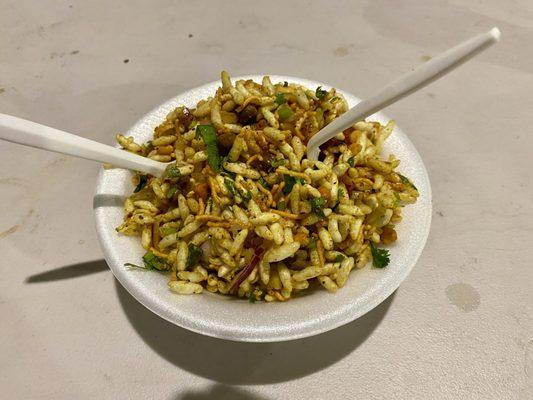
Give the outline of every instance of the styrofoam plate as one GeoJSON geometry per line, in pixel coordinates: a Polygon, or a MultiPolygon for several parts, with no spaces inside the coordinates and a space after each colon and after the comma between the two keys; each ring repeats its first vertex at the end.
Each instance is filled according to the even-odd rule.
{"type": "MultiPolygon", "coordinates": [[[[168,288],[166,275],[150,271],[137,270],[124,267],[124,263],[139,263],[144,252],[138,239],[117,234],[115,228],[121,224],[124,215],[122,206],[125,198],[132,193],[131,172],[119,169],[101,170],[97,183],[94,201],[97,232],[107,262],[115,276],[130,294],[146,307],[163,318],[177,325],[195,332],[215,337],[238,341],[259,342],[283,341],[310,336],[330,330],[354,320],[375,307],[390,295],[407,276],[416,263],[423,249],[429,232],[431,220],[431,189],[426,169],[420,156],[414,146],[400,128],[396,127],[384,148],[385,154],[392,152],[402,161],[398,170],[412,179],[421,194],[417,203],[404,208],[402,221],[397,227],[399,241],[390,247],[391,259],[389,266],[383,269],[372,268],[370,264],[362,270],[353,270],[346,285],[335,294],[320,289],[309,295],[282,303],[249,302],[206,292],[200,295],[183,296],[171,293],[168,288]]],[[[180,105],[194,107],[198,101],[214,94],[221,82],[217,81],[187,91],[158,106],[140,119],[127,133],[140,143],[150,139],[154,128],[163,121],[168,112],[180,105]]],[[[286,76],[270,76],[273,82],[288,81],[302,84],[313,89],[319,86],[330,88],[328,84],[286,76]]],[[[339,89],[352,107],[360,100],[356,97],[339,89]]],[[[384,123],[390,119],[380,112],[368,118],[384,123]]],[[[261,81],[262,75],[234,78],[261,81]]]]}

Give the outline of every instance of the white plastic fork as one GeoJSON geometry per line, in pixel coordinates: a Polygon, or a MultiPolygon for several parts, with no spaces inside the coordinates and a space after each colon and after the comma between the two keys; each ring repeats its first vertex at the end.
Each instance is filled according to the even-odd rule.
{"type": "Polygon", "coordinates": [[[307,145],[307,157],[312,160],[317,160],[319,155],[321,145],[352,125],[425,86],[441,77],[495,43],[499,41],[502,32],[495,26],[489,31],[468,40],[431,59],[413,71],[406,74],[379,90],[374,96],[362,101],[312,136],[307,145]]]}
{"type": "Polygon", "coordinates": [[[168,164],[160,162],[107,145],[31,121],[0,113],[0,138],[11,142],[60,153],[104,163],[108,163],[114,166],[142,172],[158,177],[162,177],[168,164]]]}

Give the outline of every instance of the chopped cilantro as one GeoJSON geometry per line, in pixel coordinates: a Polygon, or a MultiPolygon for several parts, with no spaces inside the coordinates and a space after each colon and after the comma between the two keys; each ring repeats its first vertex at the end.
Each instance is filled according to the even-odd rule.
{"type": "Polygon", "coordinates": [[[414,184],[406,177],[399,173],[397,173],[400,178],[402,183],[405,184],[409,185],[409,186],[418,191],[418,190],[414,184]]]}
{"type": "Polygon", "coordinates": [[[229,179],[225,178],[224,180],[224,184],[233,197],[236,197],[238,194],[238,192],[234,182],[229,179]]]}
{"type": "Polygon", "coordinates": [[[338,263],[342,262],[345,258],[342,254],[337,254],[333,261],[335,262],[333,263],[338,263]]]}
{"type": "Polygon", "coordinates": [[[171,199],[174,195],[177,192],[178,188],[177,186],[171,186],[168,190],[166,194],[166,198],[169,199],[171,199]]]}
{"type": "Polygon", "coordinates": [[[161,234],[162,232],[163,236],[167,236],[171,234],[173,234],[177,232],[177,229],[173,227],[165,227],[161,229],[161,234]]]}
{"type": "Polygon", "coordinates": [[[293,113],[292,109],[286,104],[283,104],[279,106],[277,110],[280,120],[283,121],[287,120],[292,117],[293,113]]]}
{"type": "Polygon", "coordinates": [[[250,303],[255,303],[256,301],[256,297],[253,291],[250,291],[248,294],[248,299],[250,303]]]}
{"type": "Polygon", "coordinates": [[[390,254],[388,250],[386,249],[382,249],[378,248],[373,244],[375,243],[370,242],[372,258],[373,258],[373,266],[377,268],[383,268],[387,266],[389,264],[390,260],[390,254]]]}
{"type": "Polygon", "coordinates": [[[178,166],[174,164],[175,165],[170,165],[170,166],[166,168],[165,175],[166,178],[175,179],[179,178],[181,175],[181,173],[178,166]]]}
{"type": "Polygon", "coordinates": [[[394,204],[393,202],[394,207],[400,207],[401,205],[401,199],[398,193],[396,192],[394,192],[394,198],[395,196],[394,204]]]}
{"type": "Polygon", "coordinates": [[[352,155],[352,157],[350,157],[347,161],[350,166],[350,167],[354,167],[355,163],[355,159],[352,155]]]}
{"type": "Polygon", "coordinates": [[[252,195],[251,192],[243,190],[242,190],[238,192],[243,201],[246,206],[251,199],[252,199],[252,195]]]}
{"type": "Polygon", "coordinates": [[[320,86],[316,88],[315,94],[318,99],[322,99],[324,97],[328,94],[328,91],[321,88],[321,86],[320,86]]]}
{"type": "Polygon", "coordinates": [[[196,133],[200,135],[204,142],[206,149],[207,156],[207,160],[209,164],[216,172],[220,172],[221,162],[221,158],[219,154],[218,148],[217,133],[216,129],[211,125],[196,125],[196,133]]]}
{"type": "Polygon", "coordinates": [[[276,104],[280,105],[286,102],[286,101],[285,97],[283,93],[279,93],[276,95],[275,102],[276,104]]]}
{"type": "Polygon", "coordinates": [[[284,182],[285,184],[283,189],[283,193],[285,194],[289,194],[292,190],[295,184],[297,183],[304,184],[305,182],[303,179],[294,177],[295,176],[288,175],[284,175],[284,182]]]}
{"type": "Polygon", "coordinates": [[[188,246],[188,256],[186,264],[186,268],[189,268],[195,266],[198,262],[203,253],[202,249],[198,246],[192,243],[191,242],[188,246]]]}
{"type": "Polygon", "coordinates": [[[276,168],[280,166],[284,166],[286,162],[286,160],[282,158],[280,159],[272,160],[271,162],[271,166],[274,168],[276,168]]]}
{"type": "Polygon", "coordinates": [[[148,181],[148,176],[146,175],[140,175],[139,177],[139,181],[135,189],[134,188],[134,193],[136,193],[143,189],[146,185],[148,181]]]}
{"type": "Polygon", "coordinates": [[[339,188],[338,191],[338,197],[337,195],[338,200],[339,200],[344,197],[345,193],[343,188],[339,188]]]}
{"type": "MultiPolygon", "coordinates": [[[[221,171],[220,175],[231,178],[231,179],[235,180],[237,174],[233,172],[225,170],[223,171],[221,171]]],[[[227,161],[227,156],[226,156],[222,158],[221,165],[224,165],[227,161]]]]}
{"type": "Polygon", "coordinates": [[[258,181],[262,186],[268,190],[269,190],[273,187],[262,177],[260,177],[258,181]]]}
{"type": "Polygon", "coordinates": [[[308,242],[308,244],[307,246],[309,250],[315,250],[317,247],[316,243],[317,241],[316,237],[311,237],[308,242]]]}
{"type": "Polygon", "coordinates": [[[142,258],[146,269],[150,269],[148,270],[155,269],[161,271],[165,271],[170,269],[171,267],[169,263],[164,259],[160,257],[155,256],[151,251],[148,251],[142,258]]]}
{"type": "Polygon", "coordinates": [[[234,182],[229,179],[225,178],[224,183],[229,192],[231,193],[234,198],[238,196],[242,199],[245,204],[247,204],[252,197],[251,193],[244,190],[241,190],[236,187],[234,182]]]}
{"type": "Polygon", "coordinates": [[[335,97],[331,98],[330,103],[334,104],[335,103],[341,100],[340,99],[338,96],[333,96],[335,97]]]}
{"type": "Polygon", "coordinates": [[[152,270],[165,271],[170,270],[171,266],[167,262],[167,261],[162,258],[155,256],[152,252],[148,251],[142,258],[143,262],[143,266],[137,265],[138,264],[126,263],[124,265],[125,267],[142,269],[147,270],[152,270]]]}
{"type": "Polygon", "coordinates": [[[310,203],[312,212],[320,218],[322,219],[325,218],[325,213],[324,215],[323,209],[326,204],[326,200],[324,198],[320,197],[315,197],[310,200],[310,203]]]}

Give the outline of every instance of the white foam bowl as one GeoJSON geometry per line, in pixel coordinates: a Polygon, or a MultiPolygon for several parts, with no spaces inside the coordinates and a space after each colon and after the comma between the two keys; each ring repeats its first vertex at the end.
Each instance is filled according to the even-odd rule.
{"type": "MultiPolygon", "coordinates": [[[[412,179],[421,194],[416,204],[405,207],[402,222],[397,226],[398,240],[390,249],[391,259],[389,266],[383,269],[376,269],[370,265],[360,270],[353,270],[346,285],[334,294],[322,290],[282,303],[249,302],[207,292],[200,295],[178,295],[168,291],[167,276],[156,272],[130,269],[123,266],[126,262],[139,264],[144,251],[138,238],[119,235],[114,229],[123,221],[123,201],[132,191],[131,172],[119,169],[101,170],[98,178],[94,201],[97,232],[107,262],[115,276],[130,294],[151,311],[172,323],[195,332],[214,337],[237,341],[256,342],[282,341],[311,336],[333,329],[356,319],[371,310],[393,293],[415,265],[423,249],[429,232],[431,220],[431,189],[426,169],[420,156],[414,146],[400,128],[396,128],[385,144],[384,153],[392,152],[402,161],[398,170],[412,179]]],[[[136,142],[141,143],[150,139],[154,128],[163,121],[168,112],[181,105],[194,107],[198,101],[212,95],[221,83],[217,81],[187,91],[158,106],[140,119],[127,133],[135,138],[136,142]]],[[[302,84],[313,89],[319,86],[330,88],[328,84],[285,76],[270,76],[273,82],[288,81],[302,84]]],[[[352,107],[360,99],[339,89],[352,107]]],[[[380,112],[368,118],[384,123],[390,119],[380,112]]],[[[261,75],[234,78],[261,81],[261,75]]]]}

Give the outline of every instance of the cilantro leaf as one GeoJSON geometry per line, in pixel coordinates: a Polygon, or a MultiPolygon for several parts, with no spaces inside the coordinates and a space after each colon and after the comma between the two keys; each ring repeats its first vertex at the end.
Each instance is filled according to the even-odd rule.
{"type": "Polygon", "coordinates": [[[189,268],[196,265],[203,254],[203,253],[202,249],[198,246],[192,243],[191,242],[188,246],[188,256],[186,264],[186,268],[189,268]]]}
{"type": "Polygon", "coordinates": [[[260,177],[258,181],[262,186],[268,190],[269,190],[273,187],[262,177],[260,177]]]}
{"type": "Polygon", "coordinates": [[[237,188],[234,182],[229,179],[225,178],[224,181],[225,186],[235,199],[238,195],[246,205],[252,197],[251,193],[244,190],[241,190],[237,188]]]}
{"type": "Polygon", "coordinates": [[[180,178],[181,174],[181,173],[178,166],[174,164],[167,167],[164,174],[166,178],[175,179],[180,178]]]}
{"type": "Polygon", "coordinates": [[[238,192],[234,182],[226,178],[224,180],[224,184],[233,197],[236,197],[238,194],[238,192]]]}
{"type": "Polygon", "coordinates": [[[335,103],[339,101],[340,101],[340,97],[336,96],[335,95],[332,99],[331,97],[330,103],[334,104],[335,103]]]}
{"type": "Polygon", "coordinates": [[[352,157],[350,157],[347,161],[350,166],[350,167],[354,167],[355,163],[355,159],[352,155],[352,157]]]}
{"type": "Polygon", "coordinates": [[[167,236],[171,234],[173,234],[177,232],[177,229],[173,227],[165,227],[161,229],[161,232],[163,236],[167,236]]]}
{"type": "Polygon", "coordinates": [[[377,268],[383,268],[387,266],[389,264],[390,260],[390,254],[388,250],[386,249],[382,249],[378,248],[373,244],[375,243],[370,242],[372,258],[373,258],[373,266],[377,268]]]}
{"type": "Polygon", "coordinates": [[[283,192],[284,194],[288,194],[291,193],[294,186],[297,182],[301,182],[294,177],[295,176],[288,175],[284,175],[284,182],[285,184],[283,188],[283,192]]]}
{"type": "Polygon", "coordinates": [[[325,218],[325,213],[324,215],[323,209],[326,204],[326,200],[324,198],[320,197],[315,197],[310,200],[310,203],[312,212],[322,219],[325,218]]]}
{"type": "Polygon", "coordinates": [[[271,162],[271,166],[274,168],[276,168],[280,166],[284,166],[286,162],[286,160],[282,158],[280,159],[272,160],[271,162]]]}
{"type": "MultiPolygon", "coordinates": [[[[231,178],[233,180],[235,180],[237,175],[236,173],[229,171],[225,170],[220,172],[220,175],[231,178]]],[[[227,161],[227,156],[224,156],[221,161],[221,165],[224,165],[227,161]]]]}
{"type": "Polygon", "coordinates": [[[338,191],[338,197],[337,195],[338,200],[339,200],[344,197],[345,193],[343,188],[339,188],[338,191]]]}
{"type": "Polygon", "coordinates": [[[335,262],[333,263],[338,263],[342,262],[345,258],[342,254],[337,254],[333,261],[335,262]]]}
{"type": "Polygon", "coordinates": [[[285,97],[283,93],[279,93],[276,95],[275,102],[276,104],[280,105],[286,102],[286,101],[285,97]]]}
{"type": "Polygon", "coordinates": [[[325,97],[328,93],[328,91],[326,90],[321,89],[321,86],[320,86],[316,88],[315,94],[318,99],[321,99],[325,97]]]}
{"type": "Polygon", "coordinates": [[[248,205],[248,202],[252,199],[252,195],[251,192],[243,190],[242,190],[238,192],[245,205],[248,205]]]}
{"type": "Polygon", "coordinates": [[[196,133],[200,135],[204,142],[206,149],[207,156],[207,160],[210,166],[217,172],[219,172],[221,167],[221,158],[219,154],[217,137],[217,133],[215,128],[211,125],[196,125],[196,133]]]}
{"type": "Polygon", "coordinates": [[[151,270],[151,269],[155,269],[161,271],[165,271],[170,269],[171,267],[169,263],[164,259],[160,257],[155,256],[153,252],[149,251],[142,257],[146,269],[151,270]]]}
{"type": "Polygon", "coordinates": [[[254,303],[256,302],[256,298],[254,292],[252,291],[251,290],[248,294],[248,299],[250,303],[254,303]]]}
{"type": "Polygon", "coordinates": [[[398,193],[396,192],[394,192],[394,198],[395,196],[394,204],[393,202],[394,207],[400,207],[401,205],[401,199],[398,193]]]}
{"type": "Polygon", "coordinates": [[[317,244],[317,240],[316,237],[311,237],[308,242],[307,248],[310,250],[315,250],[317,247],[316,242],[317,244]]]}
{"type": "Polygon", "coordinates": [[[148,176],[146,175],[140,175],[139,177],[139,181],[135,189],[134,188],[134,193],[136,193],[143,189],[146,185],[148,181],[148,176]]]}
{"type": "Polygon", "coordinates": [[[403,175],[399,173],[397,173],[400,178],[402,183],[407,185],[418,191],[418,190],[414,184],[406,177],[403,175]]]}
{"type": "Polygon", "coordinates": [[[177,192],[178,188],[177,186],[171,186],[168,190],[166,194],[166,198],[169,199],[171,199],[174,195],[177,192]]]}
{"type": "Polygon", "coordinates": [[[293,116],[293,112],[291,108],[285,103],[281,105],[280,105],[277,110],[279,117],[280,121],[284,121],[287,120],[293,116]]]}

